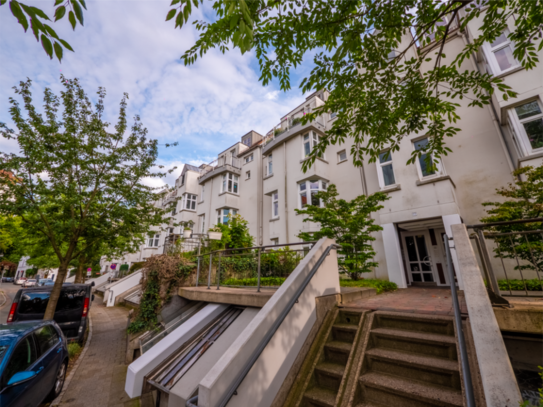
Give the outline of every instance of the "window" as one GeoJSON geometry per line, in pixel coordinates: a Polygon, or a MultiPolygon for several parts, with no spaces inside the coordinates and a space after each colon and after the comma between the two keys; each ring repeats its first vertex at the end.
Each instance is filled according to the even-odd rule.
{"type": "Polygon", "coordinates": [[[217,212],[217,224],[227,224],[230,216],[236,216],[238,211],[235,209],[231,209],[227,208],[225,209],[219,209],[217,212]]]}
{"type": "Polygon", "coordinates": [[[310,181],[305,181],[299,184],[299,207],[302,208],[306,207],[308,205],[323,206],[323,202],[315,196],[320,191],[326,190],[327,186],[327,182],[320,180],[308,180],[310,181]]]}
{"type": "Polygon", "coordinates": [[[305,157],[309,156],[313,149],[315,148],[319,141],[319,136],[314,132],[310,132],[303,136],[303,149],[304,157],[305,157]]]}
{"type": "Polygon", "coordinates": [[[27,336],[16,346],[6,367],[4,377],[8,381],[14,375],[19,372],[24,371],[31,367],[37,358],[35,346],[32,336],[27,336]]]}
{"type": "Polygon", "coordinates": [[[388,186],[395,185],[395,180],[392,161],[391,151],[387,150],[379,154],[378,170],[378,174],[379,182],[382,189],[388,186]]]}
{"type": "Polygon", "coordinates": [[[205,184],[203,185],[202,186],[200,200],[200,202],[203,202],[204,200],[205,188],[205,184]]]}
{"type": "MultiPolygon", "coordinates": [[[[421,178],[435,175],[441,172],[440,163],[436,161],[430,153],[422,153],[419,158],[417,164],[418,171],[421,178]]],[[[415,142],[414,143],[415,150],[419,151],[427,149],[429,142],[428,138],[424,138],[415,142]]]]}
{"type": "Polygon", "coordinates": [[[221,192],[229,192],[233,193],[238,194],[239,178],[238,176],[230,173],[228,173],[223,175],[222,190],[221,192]]]}
{"type": "Polygon", "coordinates": [[[247,180],[251,178],[251,173],[252,172],[248,171],[246,173],[246,178],[247,180]]]}
{"type": "Polygon", "coordinates": [[[279,217],[278,204],[278,192],[274,192],[273,194],[272,192],[272,218],[276,218],[279,217]]]}
{"type": "Polygon", "coordinates": [[[248,163],[253,161],[254,157],[254,156],[255,155],[251,154],[245,157],[245,163],[248,163]]]}
{"type": "Polygon", "coordinates": [[[330,114],[330,120],[335,119],[333,118],[337,117],[337,112],[333,112],[331,113],[330,114]]]}
{"type": "Polygon", "coordinates": [[[347,160],[347,155],[345,150],[343,150],[337,153],[338,159],[338,163],[340,163],[347,160]]]}
{"type": "Polygon", "coordinates": [[[51,326],[47,325],[35,331],[35,336],[37,343],[38,350],[40,351],[40,354],[43,354],[53,347],[58,343],[59,339],[58,332],[51,326]]]}
{"type": "Polygon", "coordinates": [[[252,135],[250,134],[245,136],[242,139],[242,144],[243,144],[249,147],[252,145],[252,135]]]}
{"type": "MultiPolygon", "coordinates": [[[[443,27],[447,26],[450,20],[448,16],[442,16],[441,21],[437,21],[435,25],[435,29],[429,33],[425,34],[425,38],[429,39],[431,43],[432,42],[436,40],[436,34],[438,31],[437,27],[443,27]]],[[[452,22],[449,27],[449,34],[455,27],[456,29],[456,22],[452,22]]],[[[439,34],[442,36],[445,32],[443,30],[443,34],[439,34]]]]}
{"type": "Polygon", "coordinates": [[[205,215],[202,215],[198,218],[200,218],[200,229],[202,234],[205,233],[205,215]]]}
{"type": "Polygon", "coordinates": [[[492,44],[488,43],[483,44],[486,51],[487,60],[492,74],[499,74],[519,66],[519,64],[513,56],[514,44],[508,39],[509,31],[506,29],[492,44]]]}
{"type": "Polygon", "coordinates": [[[191,210],[195,210],[196,206],[196,202],[197,196],[193,194],[184,194],[183,197],[183,201],[184,203],[183,208],[186,209],[191,210]]]}
{"type": "Polygon", "coordinates": [[[279,239],[277,238],[272,238],[271,240],[270,238],[272,245],[278,245],[279,243],[279,239]]]}
{"type": "Polygon", "coordinates": [[[513,120],[513,127],[516,129],[515,134],[520,135],[519,140],[525,148],[526,152],[531,153],[536,150],[543,149],[543,111],[541,103],[537,100],[518,106],[510,110],[510,116],[513,120]]]}
{"type": "Polygon", "coordinates": [[[174,216],[176,213],[177,205],[177,201],[173,203],[172,202],[171,209],[171,216],[174,216]]]}
{"type": "Polygon", "coordinates": [[[185,182],[185,174],[183,174],[181,178],[181,186],[183,186],[185,182]]]}
{"type": "Polygon", "coordinates": [[[169,228],[169,234],[173,234],[174,232],[174,228],[169,228]]]}
{"type": "Polygon", "coordinates": [[[154,236],[150,236],[148,242],[148,247],[158,247],[159,242],[160,234],[155,234],[154,236]]]}
{"type": "Polygon", "coordinates": [[[273,159],[272,154],[271,154],[267,156],[266,175],[268,176],[273,174],[273,159]]]}

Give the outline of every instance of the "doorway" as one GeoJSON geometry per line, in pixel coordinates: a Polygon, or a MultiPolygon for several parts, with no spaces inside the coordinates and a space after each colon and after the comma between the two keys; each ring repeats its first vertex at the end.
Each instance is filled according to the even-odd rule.
{"type": "Polygon", "coordinates": [[[430,237],[427,230],[420,230],[422,231],[410,232],[403,232],[402,235],[404,246],[404,251],[409,279],[409,283],[436,283],[435,272],[435,267],[433,263],[429,247],[430,237]]]}

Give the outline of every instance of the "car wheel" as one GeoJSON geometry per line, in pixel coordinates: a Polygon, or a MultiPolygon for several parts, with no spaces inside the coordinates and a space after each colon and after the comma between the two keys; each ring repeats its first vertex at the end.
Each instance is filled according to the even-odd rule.
{"type": "Polygon", "coordinates": [[[67,367],[67,362],[63,362],[57,374],[54,385],[49,394],[47,398],[47,401],[52,401],[57,398],[60,394],[63,388],[65,380],[67,367]]]}

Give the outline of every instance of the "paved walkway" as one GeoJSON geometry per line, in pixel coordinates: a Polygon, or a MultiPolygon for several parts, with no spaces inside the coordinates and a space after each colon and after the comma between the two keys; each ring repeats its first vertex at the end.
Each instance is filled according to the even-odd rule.
{"type": "MultiPolygon", "coordinates": [[[[359,300],[344,304],[345,307],[352,307],[376,310],[390,311],[410,313],[417,313],[441,315],[455,315],[452,306],[451,292],[449,288],[433,288],[411,287],[368,298],[359,300]]],[[[467,315],[467,309],[464,298],[461,294],[459,297],[461,313],[467,315]]]]}
{"type": "Polygon", "coordinates": [[[97,295],[91,307],[92,329],[92,338],[88,349],[77,369],[74,376],[61,400],[59,406],[66,407],[86,407],[93,406],[122,407],[129,406],[133,404],[124,390],[127,368],[125,363],[126,345],[126,331],[128,310],[121,307],[112,307],[106,308],[102,303],[102,298],[97,295]]]}

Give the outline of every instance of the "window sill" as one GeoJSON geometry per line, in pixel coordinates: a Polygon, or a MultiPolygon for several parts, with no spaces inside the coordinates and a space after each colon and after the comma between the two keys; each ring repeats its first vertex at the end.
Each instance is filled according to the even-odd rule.
{"type": "Polygon", "coordinates": [[[269,178],[273,177],[274,174],[273,173],[269,175],[268,175],[263,178],[263,180],[265,180],[269,178]]]}
{"type": "Polygon", "coordinates": [[[279,217],[274,217],[276,218],[272,218],[268,221],[271,222],[277,221],[281,218],[279,217]]]}
{"type": "Polygon", "coordinates": [[[237,197],[239,197],[239,194],[233,193],[228,191],[224,191],[224,192],[219,193],[219,196],[227,194],[230,195],[237,197]]]}
{"type": "Polygon", "coordinates": [[[388,186],[384,188],[381,188],[380,192],[387,193],[395,191],[401,190],[401,185],[399,184],[393,184],[395,185],[388,186]]]}
{"type": "Polygon", "coordinates": [[[347,159],[340,161],[337,163],[338,165],[344,163],[348,161],[347,159]]]}
{"type": "Polygon", "coordinates": [[[202,201],[198,202],[198,206],[199,205],[204,203],[203,199],[202,201]]]}
{"type": "Polygon", "coordinates": [[[146,249],[149,249],[158,250],[158,247],[146,247],[146,249]]]}
{"type": "Polygon", "coordinates": [[[188,209],[181,209],[183,210],[179,211],[179,213],[184,212],[189,212],[196,213],[196,210],[188,209]]]}
{"type": "MultiPolygon", "coordinates": [[[[327,164],[329,164],[329,162],[322,158],[318,157],[316,157],[316,159],[321,161],[327,164]]],[[[306,161],[310,159],[307,157],[305,158],[301,160],[300,159],[300,163],[304,163],[306,161]]]]}
{"type": "Polygon", "coordinates": [[[441,175],[443,176],[439,176],[421,180],[416,180],[416,185],[419,186],[425,185],[437,182],[449,180],[450,181],[454,188],[456,188],[456,186],[452,180],[450,176],[446,175],[441,175]]]}
{"type": "Polygon", "coordinates": [[[538,152],[532,153],[524,157],[518,159],[519,164],[520,163],[526,161],[533,160],[531,159],[543,158],[543,151],[538,152]]]}
{"type": "Polygon", "coordinates": [[[524,69],[524,67],[520,65],[518,66],[510,69],[499,74],[493,76],[493,78],[497,78],[496,79],[505,77],[509,75],[517,72],[524,69]]]}

